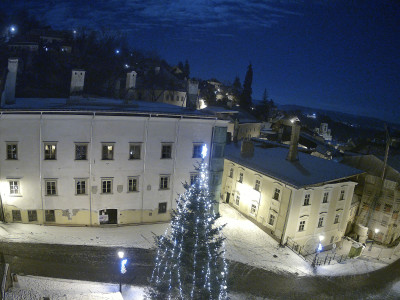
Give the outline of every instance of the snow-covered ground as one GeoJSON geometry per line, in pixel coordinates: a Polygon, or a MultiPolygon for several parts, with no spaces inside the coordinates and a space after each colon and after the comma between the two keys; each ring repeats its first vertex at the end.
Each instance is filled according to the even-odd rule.
{"type": "MultiPolygon", "coordinates": [[[[0,240],[4,241],[36,243],[43,243],[123,247],[154,248],[154,235],[162,235],[168,228],[168,224],[160,224],[114,227],[68,227],[35,225],[29,224],[9,223],[0,225],[0,240]]],[[[220,204],[221,217],[219,222],[226,225],[223,232],[225,238],[226,258],[253,266],[277,272],[287,272],[300,275],[315,275],[309,264],[287,248],[281,248],[276,241],[237,211],[226,204],[220,204]]],[[[321,267],[318,268],[317,274],[334,276],[335,275],[363,273],[380,268],[386,264],[375,260],[365,261],[367,260],[352,259],[340,264],[321,267]]]]}

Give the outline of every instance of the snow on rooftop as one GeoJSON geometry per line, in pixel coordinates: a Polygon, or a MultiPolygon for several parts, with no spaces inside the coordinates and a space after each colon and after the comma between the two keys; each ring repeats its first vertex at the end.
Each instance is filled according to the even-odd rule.
{"type": "Polygon", "coordinates": [[[225,158],[233,162],[249,168],[255,171],[266,175],[296,188],[301,188],[317,184],[330,182],[341,179],[357,175],[363,173],[363,171],[341,164],[299,152],[298,153],[299,160],[294,162],[286,160],[288,149],[278,148],[262,148],[256,144],[254,148],[254,155],[251,157],[241,157],[241,144],[237,143],[232,143],[225,146],[225,158]]]}

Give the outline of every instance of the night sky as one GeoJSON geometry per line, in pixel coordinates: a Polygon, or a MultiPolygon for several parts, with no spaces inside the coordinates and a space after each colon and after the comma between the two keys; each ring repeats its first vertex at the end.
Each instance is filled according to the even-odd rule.
{"type": "Polygon", "coordinates": [[[56,0],[49,1],[41,0],[3,0],[0,4],[0,10],[7,11],[24,8],[56,29],[74,29],[84,26],[91,28],[127,33],[131,45],[137,48],[156,51],[172,65],[188,58],[191,68],[191,76],[205,79],[214,77],[222,81],[231,81],[238,75],[242,82],[249,62],[253,63],[253,98],[261,99],[264,88],[268,90],[270,97],[280,104],[295,104],[377,117],[389,121],[400,123],[400,1],[336,0],[329,1],[223,0],[218,1],[206,0],[56,0]]]}

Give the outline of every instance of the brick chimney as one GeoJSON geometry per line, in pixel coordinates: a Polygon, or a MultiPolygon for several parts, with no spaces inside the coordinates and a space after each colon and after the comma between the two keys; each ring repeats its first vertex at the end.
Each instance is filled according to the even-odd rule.
{"type": "Polygon", "coordinates": [[[72,70],[71,80],[70,95],[73,96],[81,96],[83,92],[84,87],[85,71],[83,70],[72,70]]]}
{"type": "Polygon", "coordinates": [[[245,139],[242,141],[241,148],[241,156],[244,157],[252,157],[254,154],[254,146],[253,142],[249,139],[245,139]]]}
{"type": "Polygon", "coordinates": [[[137,73],[134,71],[132,71],[127,73],[126,82],[126,90],[133,89],[136,87],[136,83],[137,73]]]}
{"type": "Polygon", "coordinates": [[[3,92],[1,96],[1,103],[2,105],[7,104],[14,104],[15,102],[15,93],[16,81],[18,65],[18,58],[9,58],[8,61],[7,75],[5,81],[4,88],[3,92]]]}
{"type": "Polygon", "coordinates": [[[286,159],[290,161],[297,161],[298,159],[298,144],[300,132],[300,125],[295,123],[293,123],[293,124],[291,127],[291,139],[290,141],[289,152],[286,159]]]}

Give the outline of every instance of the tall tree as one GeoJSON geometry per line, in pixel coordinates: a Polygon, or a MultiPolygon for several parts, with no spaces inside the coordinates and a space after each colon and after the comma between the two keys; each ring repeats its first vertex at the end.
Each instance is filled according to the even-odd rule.
{"type": "Polygon", "coordinates": [[[156,261],[151,280],[151,285],[148,295],[153,299],[227,299],[227,266],[223,254],[223,239],[221,232],[224,225],[220,226],[215,224],[220,215],[213,210],[215,202],[211,197],[208,185],[208,176],[207,165],[204,161],[205,154],[203,149],[203,159],[199,169],[200,173],[193,185],[185,185],[186,192],[177,199],[177,209],[172,211],[171,226],[170,234],[166,234],[156,239],[158,247],[156,261]]]}
{"type": "Polygon", "coordinates": [[[238,103],[240,98],[240,96],[242,92],[242,86],[240,80],[238,76],[236,76],[234,81],[232,85],[232,92],[235,103],[238,103]]]}
{"type": "Polygon", "coordinates": [[[240,99],[240,106],[246,109],[250,108],[252,104],[252,85],[253,73],[252,66],[253,65],[249,64],[248,69],[246,73],[245,78],[243,85],[243,90],[240,99]]]}
{"type": "Polygon", "coordinates": [[[188,78],[189,78],[190,74],[190,66],[188,60],[186,60],[183,68],[183,72],[185,77],[188,78]]]}

